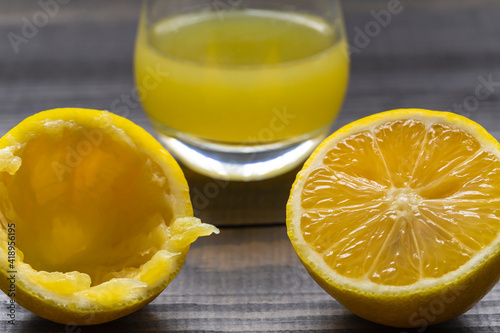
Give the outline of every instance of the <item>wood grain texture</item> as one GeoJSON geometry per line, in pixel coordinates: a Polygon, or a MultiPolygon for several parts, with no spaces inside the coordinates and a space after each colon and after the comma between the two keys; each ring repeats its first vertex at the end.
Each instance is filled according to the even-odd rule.
{"type": "MultiPolygon", "coordinates": [[[[0,295],[0,332],[49,332],[244,332],[418,332],[390,328],[370,323],[351,314],[318,287],[307,274],[298,260],[287,238],[284,226],[286,200],[297,170],[271,180],[249,183],[217,181],[185,169],[195,211],[203,220],[223,227],[221,235],[199,240],[192,248],[184,268],[171,285],[150,305],[138,312],[109,324],[93,327],[70,327],[49,322],[19,308],[16,326],[8,325],[5,316],[6,296],[0,295]]],[[[474,96],[481,76],[500,83],[500,6],[497,0],[418,0],[401,0],[402,10],[364,46],[357,43],[356,34],[374,20],[373,13],[387,8],[388,0],[350,0],[343,3],[352,56],[350,86],[343,109],[333,129],[364,116],[393,108],[412,107],[445,110],[462,105],[461,113],[477,121],[496,137],[500,139],[500,87],[495,86],[490,95],[468,111],[464,105],[470,96],[474,96]]],[[[48,108],[72,106],[112,110],[124,95],[133,93],[132,57],[140,2],[135,0],[73,0],[61,7],[57,14],[15,53],[6,35],[11,32],[21,34],[24,19],[30,20],[41,10],[36,1],[18,0],[0,2],[0,135],[29,115],[48,108]]],[[[446,323],[426,328],[423,332],[500,332],[500,286],[497,286],[479,303],[466,314],[446,323]]],[[[135,104],[119,112],[150,131],[150,126],[139,105],[135,104]]]]}

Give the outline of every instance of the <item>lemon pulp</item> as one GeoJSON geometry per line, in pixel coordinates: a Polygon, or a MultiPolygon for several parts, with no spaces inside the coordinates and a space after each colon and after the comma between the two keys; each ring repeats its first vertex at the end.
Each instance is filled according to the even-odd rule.
{"type": "Polygon", "coordinates": [[[497,238],[500,230],[500,158],[484,149],[477,140],[465,131],[446,124],[433,124],[418,120],[390,121],[372,129],[354,134],[340,141],[330,149],[323,159],[323,166],[307,177],[302,192],[303,213],[301,223],[305,241],[310,244],[329,267],[345,277],[368,280],[377,284],[398,286],[409,285],[425,278],[437,278],[460,267],[497,238]]]}

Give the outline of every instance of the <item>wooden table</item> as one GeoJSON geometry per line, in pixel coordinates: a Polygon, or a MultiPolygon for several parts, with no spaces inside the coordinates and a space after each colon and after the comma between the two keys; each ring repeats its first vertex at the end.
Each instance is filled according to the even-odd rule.
{"type": "MultiPolygon", "coordinates": [[[[313,282],[298,260],[288,240],[284,224],[286,199],[297,170],[271,180],[247,183],[215,181],[185,169],[197,215],[205,221],[221,227],[221,235],[201,239],[192,247],[183,269],[170,286],[151,304],[136,313],[107,324],[91,327],[64,326],[46,321],[27,311],[18,308],[16,326],[8,325],[3,305],[0,311],[0,332],[192,332],[196,331],[229,332],[417,332],[380,326],[361,319],[347,311],[313,282]]],[[[482,80],[500,81],[500,6],[497,0],[456,1],[448,0],[401,0],[399,13],[391,16],[390,22],[367,41],[356,35],[375,19],[371,11],[385,10],[390,2],[378,0],[351,0],[344,3],[345,18],[352,52],[352,72],[348,96],[335,128],[366,115],[393,108],[412,107],[455,111],[476,120],[496,137],[500,139],[500,85],[493,86],[490,96],[474,104],[475,90],[482,80]]],[[[0,5],[0,130],[1,135],[25,117],[41,110],[67,106],[110,109],[114,101],[133,89],[132,58],[139,3],[133,0],[73,0],[59,8],[53,16],[14,51],[7,37],[10,31],[20,35],[26,20],[31,21],[42,9],[36,1],[3,1],[0,5]]],[[[425,332],[500,332],[500,284],[467,313],[446,323],[426,328],[425,332]]],[[[150,131],[150,126],[138,105],[130,109],[129,118],[150,131]]],[[[0,304],[5,304],[8,299],[2,294],[0,304]]]]}

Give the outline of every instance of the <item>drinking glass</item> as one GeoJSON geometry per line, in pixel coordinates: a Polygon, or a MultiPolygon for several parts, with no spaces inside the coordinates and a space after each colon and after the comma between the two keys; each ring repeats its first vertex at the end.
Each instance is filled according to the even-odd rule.
{"type": "Polygon", "coordinates": [[[285,172],[300,164],[325,137],[341,107],[347,86],[349,71],[349,56],[339,1],[335,0],[269,0],[263,1],[241,0],[146,0],[143,4],[136,43],[134,64],[137,89],[143,107],[163,144],[178,160],[198,172],[217,178],[232,180],[254,180],[268,178],[285,172]]]}

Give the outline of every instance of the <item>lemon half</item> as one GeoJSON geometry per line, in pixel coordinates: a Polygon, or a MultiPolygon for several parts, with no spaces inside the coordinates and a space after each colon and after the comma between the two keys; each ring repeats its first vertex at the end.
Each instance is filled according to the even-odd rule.
{"type": "Polygon", "coordinates": [[[400,327],[417,327],[438,323],[457,316],[468,310],[496,284],[500,276],[500,144],[480,126],[467,118],[451,113],[410,109],[384,112],[354,122],[334,133],[319,146],[305,164],[294,183],[287,206],[287,228],[289,237],[299,257],[311,275],[324,289],[355,314],[378,323],[400,327]]]}
{"type": "Polygon", "coordinates": [[[171,281],[181,268],[191,243],[198,237],[218,233],[217,229],[194,218],[187,184],[181,170],[175,161],[161,145],[143,129],[126,119],[105,111],[69,108],[44,111],[24,120],[0,139],[0,288],[20,305],[40,316],[59,323],[81,325],[102,323],[124,316],[142,307],[154,299],[171,281]]]}

